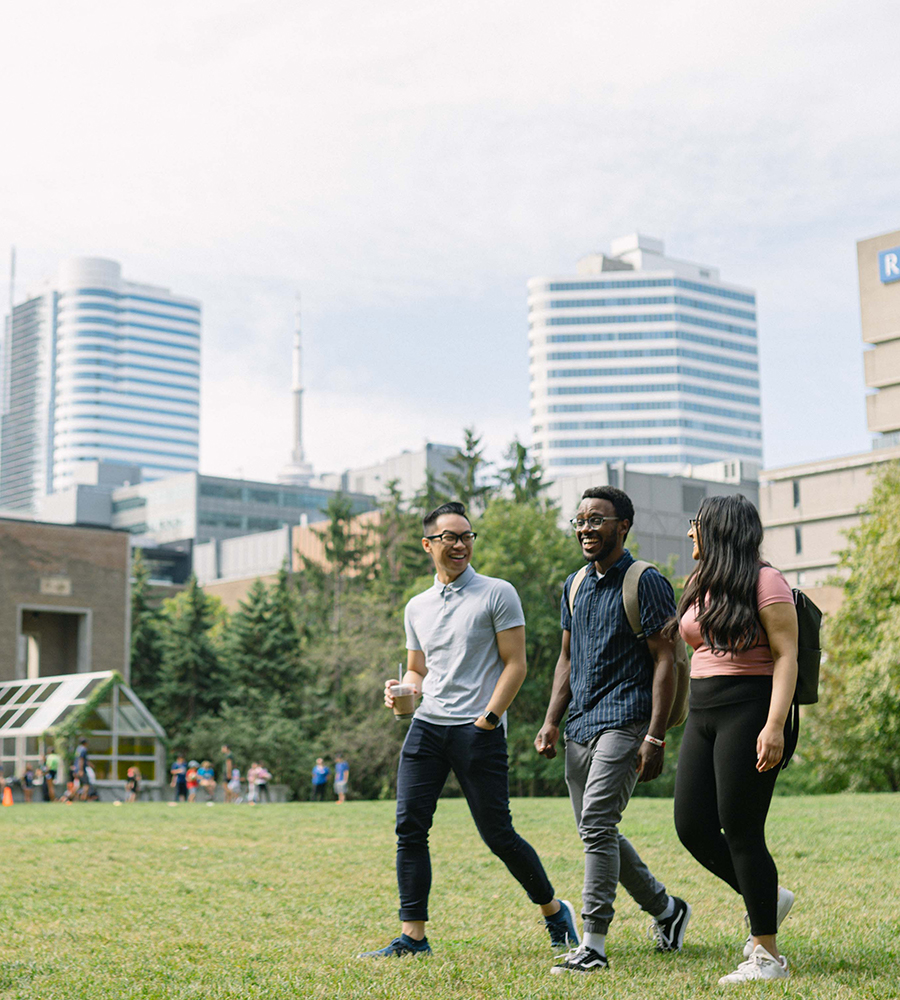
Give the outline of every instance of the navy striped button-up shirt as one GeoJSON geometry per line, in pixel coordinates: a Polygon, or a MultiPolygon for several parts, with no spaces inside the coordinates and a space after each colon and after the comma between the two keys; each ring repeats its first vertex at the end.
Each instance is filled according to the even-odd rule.
{"type": "MultiPolygon", "coordinates": [[[[561,627],[571,632],[571,696],[566,727],[567,737],[584,744],[604,729],[617,728],[632,722],[649,720],[652,713],[653,659],[646,642],[637,640],[625,614],[622,592],[625,572],[634,560],[626,548],[623,555],[601,578],[591,566],[576,594],[573,617],[569,614],[568,597],[574,574],[570,575],[564,585],[561,606],[561,627]]],[[[674,592],[668,580],[655,568],[647,568],[641,576],[638,591],[642,627],[647,637],[657,633],[675,613],[674,592]]]]}

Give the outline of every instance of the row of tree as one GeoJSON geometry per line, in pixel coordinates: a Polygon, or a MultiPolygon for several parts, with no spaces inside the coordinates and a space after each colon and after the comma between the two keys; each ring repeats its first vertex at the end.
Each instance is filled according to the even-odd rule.
{"type": "MultiPolygon", "coordinates": [[[[259,758],[300,797],[305,797],[313,760],[341,753],[351,761],[353,794],[364,798],[393,795],[397,755],[405,730],[382,705],[382,682],[405,660],[403,609],[408,598],[432,585],[431,565],[420,543],[422,513],[451,498],[468,505],[479,535],[474,563],[480,572],[510,580],[519,592],[526,613],[529,674],[509,718],[510,777],[512,794],[565,794],[561,761],[546,762],[535,754],[531,743],[543,717],[559,645],[559,599],[564,580],[581,562],[574,535],[559,528],[559,511],[545,499],[541,470],[517,440],[509,448],[506,464],[490,475],[478,435],[470,430],[443,481],[427,480],[421,495],[406,503],[393,487],[381,504],[378,525],[365,531],[353,520],[350,502],[339,494],[330,501],[323,524],[325,563],[306,561],[300,573],[283,569],[271,585],[258,580],[233,615],[192,580],[182,593],[156,606],[145,565],[135,561],[132,618],[132,685],[168,732],[172,750],[211,760],[226,741],[244,765],[259,758]]],[[[828,626],[822,702],[807,712],[799,755],[779,783],[784,791],[900,788],[900,670],[896,653],[900,621],[900,468],[890,468],[875,489],[869,519],[851,536],[843,562],[847,600],[828,626]]],[[[672,794],[680,733],[670,733],[666,773],[653,784],[638,786],[643,794],[672,794]]]]}

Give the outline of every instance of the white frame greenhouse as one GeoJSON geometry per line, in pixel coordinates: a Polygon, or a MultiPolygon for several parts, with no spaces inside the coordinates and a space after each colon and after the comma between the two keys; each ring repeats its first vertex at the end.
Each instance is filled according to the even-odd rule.
{"type": "MultiPolygon", "coordinates": [[[[108,696],[81,721],[76,739],[88,739],[89,760],[96,773],[98,788],[123,788],[129,766],[137,765],[141,771],[143,785],[158,788],[168,783],[165,768],[165,732],[137,696],[115,672],[77,673],[0,682],[0,766],[7,781],[14,777],[21,777],[27,764],[38,765],[41,756],[52,751],[54,730],[80,708],[86,707],[97,688],[111,681],[108,696]]],[[[56,782],[65,782],[65,774],[59,774],[56,782]]]]}

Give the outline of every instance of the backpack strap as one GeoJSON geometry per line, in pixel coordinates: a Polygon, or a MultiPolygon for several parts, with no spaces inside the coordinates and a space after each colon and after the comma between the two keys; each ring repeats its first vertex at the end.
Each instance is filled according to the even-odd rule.
{"type": "Polygon", "coordinates": [[[570,617],[574,615],[574,605],[576,595],[587,574],[590,564],[584,564],[576,573],[570,585],[568,596],[568,605],[570,613],[570,617]]]}
{"type": "Polygon", "coordinates": [[[648,562],[635,560],[627,569],[623,581],[623,601],[626,618],[636,637],[639,641],[644,641],[646,637],[643,631],[641,620],[639,597],[639,582],[644,571],[654,565],[648,562]]]}

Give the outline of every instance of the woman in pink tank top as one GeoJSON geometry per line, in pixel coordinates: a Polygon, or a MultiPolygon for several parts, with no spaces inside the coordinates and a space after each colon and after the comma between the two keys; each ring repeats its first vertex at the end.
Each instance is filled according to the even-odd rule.
{"type": "Polygon", "coordinates": [[[706,497],[688,532],[694,543],[693,557],[699,565],[689,578],[677,611],[677,626],[692,649],[690,710],[678,761],[675,797],[675,819],[678,836],[697,861],[743,896],[751,930],[739,968],[718,980],[723,984],[788,977],[788,966],[776,943],[776,932],[794,901],[793,893],[779,886],[776,866],[765,844],[765,824],[775,782],[785,751],[786,727],[797,677],[797,619],[791,589],[780,572],[759,560],[763,531],[758,511],[743,495],[706,497]]]}

